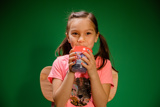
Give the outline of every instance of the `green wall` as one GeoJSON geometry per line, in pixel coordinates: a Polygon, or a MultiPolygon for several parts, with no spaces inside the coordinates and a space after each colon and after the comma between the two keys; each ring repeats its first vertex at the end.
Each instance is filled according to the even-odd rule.
{"type": "MultiPolygon", "coordinates": [[[[99,29],[106,39],[108,43],[114,62],[113,66],[119,71],[119,78],[118,89],[116,95],[112,101],[108,103],[108,107],[160,107],[159,98],[160,92],[159,79],[160,73],[159,69],[160,39],[160,2],[153,0],[96,0],[98,1],[90,0],[63,0],[57,0],[19,1],[13,1],[1,1],[0,5],[1,17],[0,23],[1,27],[0,31],[1,61],[0,68],[1,66],[0,91],[0,106],[3,107],[45,107],[50,107],[51,103],[44,98],[40,90],[39,75],[43,67],[47,66],[51,66],[55,58],[54,52],[65,36],[66,19],[70,12],[84,10],[94,13],[97,18],[99,25],[99,29]]],[[[94,53],[97,49],[98,43],[94,50],[94,53]]]]}

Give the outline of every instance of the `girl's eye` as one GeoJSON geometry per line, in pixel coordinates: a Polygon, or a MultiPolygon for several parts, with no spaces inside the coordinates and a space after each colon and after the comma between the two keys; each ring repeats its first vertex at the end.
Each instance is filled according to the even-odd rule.
{"type": "Polygon", "coordinates": [[[79,34],[75,32],[73,33],[71,34],[73,35],[77,35],[79,34]]]}
{"type": "Polygon", "coordinates": [[[88,32],[87,31],[87,35],[90,35],[92,33],[88,32]]]}

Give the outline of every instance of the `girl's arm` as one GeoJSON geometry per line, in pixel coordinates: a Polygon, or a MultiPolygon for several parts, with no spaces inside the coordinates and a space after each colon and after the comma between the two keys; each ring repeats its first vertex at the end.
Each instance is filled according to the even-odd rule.
{"type": "Polygon", "coordinates": [[[70,96],[71,91],[74,79],[74,73],[70,72],[69,71],[66,75],[64,80],[63,81],[59,79],[53,79],[53,84],[52,82],[53,86],[53,98],[56,105],[56,107],[64,107],[66,104],[70,96]]]}
{"type": "Polygon", "coordinates": [[[92,94],[95,106],[98,107],[106,107],[108,100],[110,89],[111,85],[109,84],[101,84],[99,77],[100,76],[96,76],[94,77],[90,77],[91,85],[92,94]]]}
{"type": "Polygon", "coordinates": [[[64,107],[66,104],[70,96],[71,90],[72,90],[72,86],[74,81],[74,77],[75,73],[69,71],[71,71],[71,67],[76,63],[72,63],[74,62],[72,61],[76,59],[75,55],[76,55],[75,51],[74,53],[73,50],[71,50],[69,56],[69,63],[68,61],[69,65],[69,70],[65,77],[63,81],[59,79],[53,79],[53,83],[52,81],[53,87],[53,98],[56,105],[56,107],[64,107]]]}
{"type": "Polygon", "coordinates": [[[106,105],[108,101],[109,94],[111,85],[109,84],[101,84],[99,76],[97,72],[96,63],[96,62],[92,53],[89,50],[89,53],[85,52],[83,53],[87,58],[88,59],[84,58],[81,59],[87,63],[87,65],[83,63],[82,64],[87,70],[90,78],[91,84],[91,88],[93,100],[96,107],[106,107],[106,105]]]}

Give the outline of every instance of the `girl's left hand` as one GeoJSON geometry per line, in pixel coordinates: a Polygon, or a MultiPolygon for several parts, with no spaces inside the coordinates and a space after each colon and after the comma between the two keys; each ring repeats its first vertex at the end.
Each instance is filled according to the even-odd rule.
{"type": "Polygon", "coordinates": [[[95,76],[93,75],[97,72],[96,63],[94,56],[90,50],[87,50],[88,52],[89,53],[85,52],[81,52],[88,58],[82,57],[81,59],[88,64],[82,63],[81,62],[82,66],[84,66],[86,68],[90,77],[95,76]]]}

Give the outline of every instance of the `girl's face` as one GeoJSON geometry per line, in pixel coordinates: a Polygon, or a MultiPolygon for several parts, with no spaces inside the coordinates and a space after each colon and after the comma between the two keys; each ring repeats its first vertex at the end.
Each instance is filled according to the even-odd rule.
{"type": "Polygon", "coordinates": [[[99,34],[99,31],[97,34],[95,31],[93,22],[90,19],[86,18],[73,18],[75,19],[71,19],[71,21],[69,23],[69,30],[67,35],[66,33],[66,35],[68,39],[69,44],[70,42],[72,49],[75,46],[85,46],[91,49],[93,48],[95,42],[97,42],[99,34]]]}

